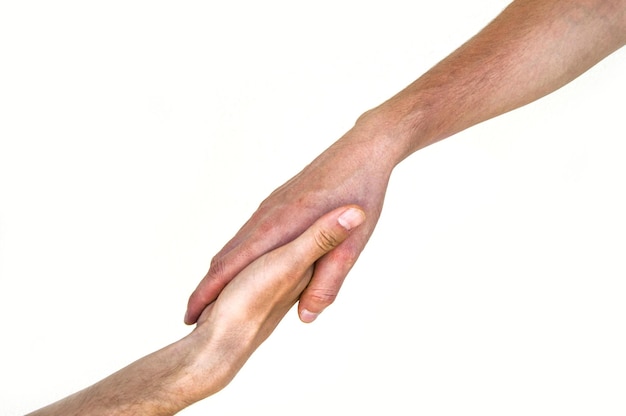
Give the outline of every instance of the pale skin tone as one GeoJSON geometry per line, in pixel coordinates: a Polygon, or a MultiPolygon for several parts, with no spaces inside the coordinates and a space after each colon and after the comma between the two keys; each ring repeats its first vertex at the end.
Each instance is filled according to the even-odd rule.
{"type": "Polygon", "coordinates": [[[302,321],[311,322],[334,301],[345,278],[372,234],[381,212],[388,182],[395,166],[416,151],[479,123],[534,101],[567,84],[626,43],[626,0],[516,0],[482,31],[395,96],[360,117],[354,127],[295,176],[271,194],[236,234],[213,259],[210,269],[189,299],[185,321],[190,324],[195,322],[205,307],[213,302],[225,285],[241,270],[261,255],[292,240],[311,224],[322,212],[350,202],[359,204],[367,212],[367,221],[339,247],[317,261],[311,282],[300,297],[298,311],[302,321]]]}
{"type": "Polygon", "coordinates": [[[365,213],[357,206],[344,206],[325,214],[293,241],[262,256],[243,269],[224,289],[214,303],[203,311],[194,330],[186,337],[133,363],[95,384],[66,398],[34,412],[29,416],[65,415],[117,416],[134,415],[173,415],[189,405],[213,394],[226,386],[258,346],[269,336],[309,282],[315,261],[342,243],[365,219],[365,213]]]}

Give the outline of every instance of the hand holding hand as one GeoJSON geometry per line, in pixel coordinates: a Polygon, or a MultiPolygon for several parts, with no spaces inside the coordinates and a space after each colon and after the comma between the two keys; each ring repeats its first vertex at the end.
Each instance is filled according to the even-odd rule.
{"type": "Polygon", "coordinates": [[[291,241],[323,214],[337,207],[350,203],[355,203],[362,207],[367,214],[367,221],[339,247],[317,260],[311,282],[302,295],[299,304],[299,314],[302,321],[311,322],[325,308],[333,302],[347,274],[356,261],[372,233],[379,218],[390,174],[397,161],[382,140],[375,140],[379,126],[373,127],[373,123],[360,123],[324,152],[298,174],[271,194],[238,232],[213,259],[209,271],[190,297],[185,322],[189,324],[194,323],[204,308],[216,299],[221,291],[241,270],[266,253],[291,241]]]}
{"type": "Polygon", "coordinates": [[[313,271],[313,264],[319,258],[340,245],[349,236],[350,231],[365,220],[364,212],[356,206],[343,206],[324,215],[296,239],[258,258],[238,274],[220,294],[216,301],[204,310],[195,329],[184,338],[135,362],[93,385],[31,414],[37,416],[68,414],[111,415],[172,415],[193,403],[214,394],[228,384],[254,351],[271,333],[308,284],[313,271]]]}
{"type": "MultiPolygon", "coordinates": [[[[313,273],[313,265],[317,259],[338,248],[351,235],[351,231],[365,220],[365,213],[357,206],[346,206],[331,211],[319,219],[295,240],[262,256],[250,264],[227,285],[216,300],[200,316],[196,330],[191,335],[199,346],[196,367],[211,369],[211,378],[220,377],[222,382],[212,387],[218,389],[227,384],[259,345],[268,337],[307,286],[313,273]]],[[[199,377],[205,377],[202,371],[198,371],[199,377]]],[[[206,391],[201,395],[206,398],[206,391]]]]}

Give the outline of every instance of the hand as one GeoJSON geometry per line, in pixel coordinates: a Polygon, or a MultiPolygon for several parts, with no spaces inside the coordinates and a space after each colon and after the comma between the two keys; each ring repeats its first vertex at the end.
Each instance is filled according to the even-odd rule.
{"type": "Polygon", "coordinates": [[[333,302],[347,274],[356,261],[372,233],[379,218],[390,174],[395,163],[391,161],[392,152],[375,140],[374,129],[366,123],[360,123],[351,130],[293,178],[272,193],[238,232],[213,259],[209,271],[189,299],[185,322],[191,324],[195,322],[203,309],[213,301],[233,277],[260,256],[294,239],[324,213],[339,206],[349,203],[359,204],[367,214],[367,221],[339,247],[317,261],[311,282],[302,295],[299,302],[299,317],[304,322],[312,322],[321,311],[333,302]]]}
{"type": "Polygon", "coordinates": [[[253,352],[271,333],[307,285],[312,274],[315,261],[342,243],[352,230],[364,221],[365,213],[356,206],[344,206],[325,214],[295,240],[260,257],[239,273],[220,294],[217,300],[204,310],[195,329],[184,338],[135,362],[93,385],[31,414],[37,416],[68,414],[111,415],[135,415],[170,416],[195,402],[212,395],[228,384],[253,352]]]}
{"type": "Polygon", "coordinates": [[[199,361],[194,367],[211,369],[205,373],[199,371],[199,375],[210,374],[212,378],[221,377],[220,387],[228,383],[257,347],[269,336],[309,283],[315,261],[338,247],[350,235],[350,231],[365,221],[365,213],[355,205],[336,209],[320,218],[302,234],[293,241],[262,256],[250,264],[229,283],[220,294],[217,300],[205,309],[198,320],[198,326],[190,336],[195,336],[200,347],[196,349],[199,361]]]}

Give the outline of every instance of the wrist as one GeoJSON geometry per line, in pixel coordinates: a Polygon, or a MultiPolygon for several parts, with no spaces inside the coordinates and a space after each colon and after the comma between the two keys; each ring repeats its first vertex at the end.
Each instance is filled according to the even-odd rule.
{"type": "Polygon", "coordinates": [[[226,318],[220,321],[210,320],[199,326],[182,341],[188,343],[184,348],[189,354],[186,358],[183,371],[186,375],[181,381],[180,390],[185,392],[185,399],[191,402],[196,402],[214,394],[226,387],[241,368],[255,349],[254,325],[232,325],[226,318]]]}
{"type": "Polygon", "coordinates": [[[403,160],[416,151],[434,142],[429,140],[429,136],[424,121],[424,111],[416,106],[411,106],[398,100],[394,98],[362,114],[357,120],[353,129],[362,132],[366,132],[369,145],[378,149],[383,159],[392,169],[403,160]]]}

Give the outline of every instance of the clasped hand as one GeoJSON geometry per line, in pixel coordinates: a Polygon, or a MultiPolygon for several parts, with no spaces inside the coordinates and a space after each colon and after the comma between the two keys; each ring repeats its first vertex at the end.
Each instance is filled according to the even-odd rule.
{"type": "Polygon", "coordinates": [[[353,229],[365,220],[365,213],[357,206],[343,206],[324,215],[294,240],[261,256],[246,267],[222,290],[217,299],[203,311],[194,330],[184,338],[135,362],[93,385],[53,404],[34,412],[30,416],[61,415],[152,415],[173,415],[189,405],[213,394],[228,384],[254,351],[271,333],[307,286],[312,275],[314,263],[345,240],[353,229]]]}

